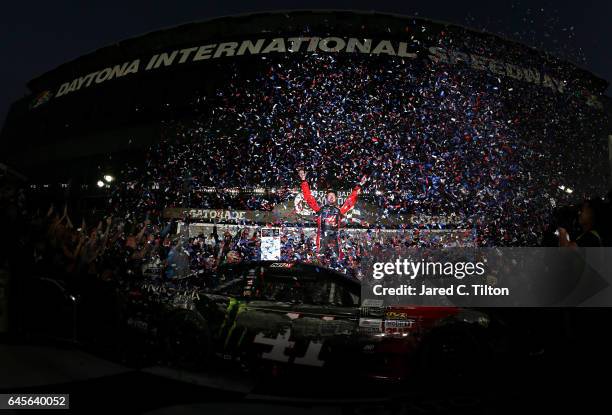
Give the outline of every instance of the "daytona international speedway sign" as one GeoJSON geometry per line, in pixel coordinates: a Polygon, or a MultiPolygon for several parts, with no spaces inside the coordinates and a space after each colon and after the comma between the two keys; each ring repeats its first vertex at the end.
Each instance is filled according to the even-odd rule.
{"type": "Polygon", "coordinates": [[[193,63],[199,63],[221,58],[228,58],[251,55],[265,55],[283,53],[338,53],[386,56],[393,58],[412,59],[423,58],[434,64],[461,65],[499,77],[505,77],[546,88],[556,93],[569,93],[580,94],[585,99],[587,104],[596,107],[601,107],[599,100],[591,93],[568,90],[568,80],[557,77],[543,69],[523,66],[513,62],[499,60],[461,50],[432,46],[423,46],[419,43],[405,41],[364,38],[328,36],[329,37],[286,37],[264,38],[190,46],[158,53],[148,57],[128,60],[121,63],[107,66],[62,83],[53,91],[45,91],[44,97],[37,96],[30,107],[34,108],[50,100],[134,74],[193,63]]]}

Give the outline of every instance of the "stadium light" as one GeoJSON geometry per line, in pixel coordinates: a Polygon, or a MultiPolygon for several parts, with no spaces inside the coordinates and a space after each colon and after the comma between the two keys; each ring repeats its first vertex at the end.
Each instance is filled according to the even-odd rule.
{"type": "Polygon", "coordinates": [[[562,191],[568,194],[572,194],[574,190],[569,187],[562,185],[561,185],[557,187],[562,191]]]}
{"type": "Polygon", "coordinates": [[[112,182],[113,180],[114,182],[114,177],[112,175],[108,174],[107,174],[103,176],[103,179],[108,183],[112,182]]]}
{"type": "Polygon", "coordinates": [[[105,185],[104,181],[100,180],[97,181],[97,186],[101,188],[105,186],[105,185]]]}

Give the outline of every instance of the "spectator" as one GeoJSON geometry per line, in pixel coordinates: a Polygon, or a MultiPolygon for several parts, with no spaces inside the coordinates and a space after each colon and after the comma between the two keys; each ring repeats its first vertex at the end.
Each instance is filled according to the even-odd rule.
{"type": "Polygon", "coordinates": [[[566,228],[559,228],[559,245],[564,247],[568,246],[591,247],[599,247],[603,246],[603,240],[601,235],[602,229],[603,215],[604,207],[600,199],[590,199],[583,203],[579,212],[578,219],[582,232],[575,240],[571,240],[566,228]]]}

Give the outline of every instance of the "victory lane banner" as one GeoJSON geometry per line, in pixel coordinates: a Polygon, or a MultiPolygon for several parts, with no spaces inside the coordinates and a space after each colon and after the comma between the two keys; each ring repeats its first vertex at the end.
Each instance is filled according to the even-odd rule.
{"type": "Polygon", "coordinates": [[[413,306],[508,307],[556,307],[561,306],[612,307],[612,248],[519,248],[459,248],[427,249],[407,248],[399,252],[377,255],[367,261],[367,271],[362,281],[362,302],[382,301],[385,306],[413,306]]]}

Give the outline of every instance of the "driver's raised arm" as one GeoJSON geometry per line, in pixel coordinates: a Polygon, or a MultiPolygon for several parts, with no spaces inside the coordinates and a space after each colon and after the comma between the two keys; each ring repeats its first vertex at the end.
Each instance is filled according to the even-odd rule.
{"type": "Polygon", "coordinates": [[[308,205],[314,212],[317,212],[321,209],[312,194],[310,190],[308,182],[306,180],[306,175],[304,169],[298,170],[298,174],[301,180],[301,189],[305,200],[308,205]]]}
{"type": "Polygon", "coordinates": [[[363,186],[367,180],[367,176],[365,174],[361,179],[359,183],[353,190],[350,196],[346,200],[340,209],[340,213],[343,215],[347,213],[350,209],[354,207],[355,204],[363,186]]]}

